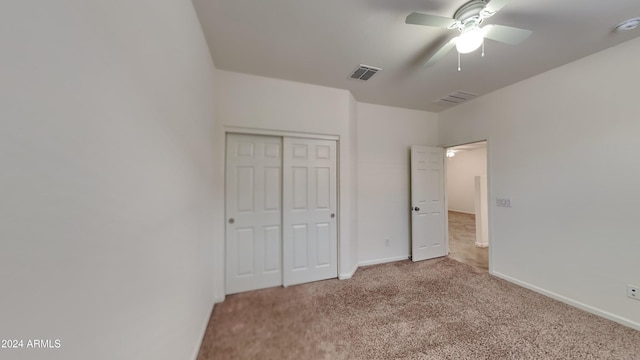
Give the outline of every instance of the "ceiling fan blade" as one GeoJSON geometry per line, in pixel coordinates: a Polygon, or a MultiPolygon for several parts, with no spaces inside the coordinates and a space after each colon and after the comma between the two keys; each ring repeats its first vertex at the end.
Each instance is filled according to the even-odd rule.
{"type": "Polygon", "coordinates": [[[487,25],[482,28],[485,32],[485,38],[512,45],[516,45],[519,44],[525,40],[532,34],[531,30],[524,29],[500,25],[495,25],[487,25]]]}
{"type": "Polygon", "coordinates": [[[443,28],[447,28],[456,22],[456,20],[449,18],[421,13],[413,12],[406,17],[405,23],[408,24],[422,25],[427,26],[443,28]]]}
{"type": "Polygon", "coordinates": [[[443,57],[453,48],[455,47],[458,37],[454,37],[448,42],[443,46],[424,63],[423,66],[428,67],[432,66],[436,63],[443,57]]]}
{"type": "Polygon", "coordinates": [[[485,11],[489,12],[491,14],[495,13],[501,9],[511,1],[512,0],[490,0],[486,6],[485,7],[485,11]]]}

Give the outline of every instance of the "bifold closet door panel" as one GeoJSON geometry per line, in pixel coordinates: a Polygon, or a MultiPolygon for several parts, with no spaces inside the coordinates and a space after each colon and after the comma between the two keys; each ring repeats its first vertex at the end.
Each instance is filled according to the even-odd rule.
{"type": "Polygon", "coordinates": [[[284,138],[283,144],[283,282],[285,286],[337,277],[337,190],[336,141],[298,138],[284,138]]]}
{"type": "Polygon", "coordinates": [[[282,226],[282,195],[281,191],[282,181],[282,138],[278,137],[234,134],[227,134],[226,163],[226,293],[228,294],[282,285],[282,226]]]}

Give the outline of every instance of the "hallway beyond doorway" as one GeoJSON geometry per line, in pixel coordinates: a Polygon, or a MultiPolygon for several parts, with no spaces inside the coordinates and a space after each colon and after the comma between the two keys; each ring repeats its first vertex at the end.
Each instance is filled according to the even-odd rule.
{"type": "Polygon", "coordinates": [[[475,219],[475,215],[452,211],[448,211],[449,241],[450,252],[449,257],[453,259],[476,267],[488,271],[488,248],[480,248],[475,245],[476,238],[475,219]]]}

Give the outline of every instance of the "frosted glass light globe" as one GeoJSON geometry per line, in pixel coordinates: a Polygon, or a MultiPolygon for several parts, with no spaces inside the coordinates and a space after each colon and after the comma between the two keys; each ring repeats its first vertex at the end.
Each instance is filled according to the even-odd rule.
{"type": "Polygon", "coordinates": [[[456,42],[456,48],[458,52],[463,54],[472,52],[479,48],[482,44],[484,39],[484,32],[479,27],[475,27],[468,30],[463,31],[456,42]]]}

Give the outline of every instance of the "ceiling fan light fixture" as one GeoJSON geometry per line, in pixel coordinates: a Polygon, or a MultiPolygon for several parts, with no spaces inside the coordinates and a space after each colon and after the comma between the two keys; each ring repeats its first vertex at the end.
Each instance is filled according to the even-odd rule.
{"type": "Polygon", "coordinates": [[[458,38],[456,42],[456,48],[459,53],[464,54],[472,52],[480,48],[484,40],[484,31],[478,26],[463,30],[462,34],[458,38]]]}
{"type": "Polygon", "coordinates": [[[516,45],[524,41],[531,35],[532,31],[515,27],[493,24],[481,27],[485,20],[503,8],[511,0],[467,0],[454,14],[452,18],[416,12],[410,14],[405,18],[405,23],[410,24],[427,26],[459,31],[458,36],[453,37],[432,54],[424,64],[426,68],[434,65],[455,47],[458,54],[458,70],[461,71],[461,54],[471,53],[482,47],[482,56],[484,56],[484,38],[511,45],[516,45]]]}

